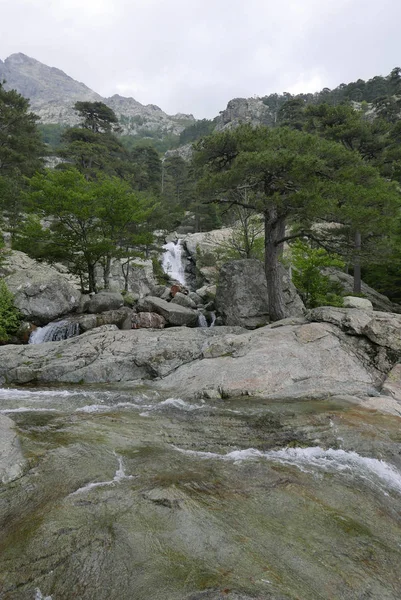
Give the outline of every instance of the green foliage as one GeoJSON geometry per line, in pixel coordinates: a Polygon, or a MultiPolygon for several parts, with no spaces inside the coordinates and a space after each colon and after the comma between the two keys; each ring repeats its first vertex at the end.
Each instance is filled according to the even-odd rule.
{"type": "MultiPolygon", "coordinates": [[[[89,285],[89,291],[95,291],[94,268],[101,261],[107,271],[112,257],[120,258],[141,255],[142,248],[152,242],[153,237],[148,228],[148,222],[154,210],[154,204],[152,200],[132,190],[129,184],[115,177],[100,176],[94,181],[89,180],[75,168],[62,171],[48,171],[44,174],[37,174],[31,179],[28,197],[33,211],[36,215],[49,220],[50,226],[46,231],[40,225],[37,219],[32,219],[30,226],[21,232],[19,242],[20,248],[24,243],[27,248],[36,241],[42,249],[42,254],[51,260],[65,260],[72,271],[80,276],[84,286],[89,285]]],[[[107,288],[107,274],[105,284],[107,288]]]]}
{"type": "Polygon", "coordinates": [[[321,248],[314,248],[300,239],[291,245],[290,257],[293,269],[293,282],[300,293],[307,308],[314,308],[318,306],[342,306],[341,286],[330,281],[329,277],[322,274],[322,269],[329,267],[335,267],[343,270],[345,265],[344,261],[338,256],[330,254],[321,248]]]}
{"type": "Polygon", "coordinates": [[[381,178],[377,169],[365,163],[360,155],[339,143],[300,131],[280,127],[273,129],[243,125],[232,131],[226,131],[205,138],[198,143],[194,159],[195,165],[203,174],[198,185],[204,194],[229,210],[236,205],[263,216],[265,228],[265,268],[268,286],[271,319],[283,318],[286,314],[278,268],[278,262],[288,225],[296,226],[295,236],[316,239],[323,236],[328,244],[333,237],[337,248],[343,248],[351,240],[350,231],[359,231],[364,236],[380,233],[384,235],[399,209],[399,193],[395,186],[381,178]],[[323,224],[328,222],[341,224],[342,228],[315,227],[319,222],[323,224]],[[253,191],[245,198],[241,196],[241,192],[246,189],[253,191]]]}
{"type": "Polygon", "coordinates": [[[152,257],[152,259],[153,273],[159,285],[166,285],[168,284],[170,280],[168,275],[164,272],[161,264],[157,257],[152,257]]]}
{"type": "Polygon", "coordinates": [[[371,103],[377,99],[383,97],[389,97],[401,93],[401,84],[400,69],[396,66],[388,76],[376,76],[367,81],[359,79],[355,82],[347,84],[342,83],[334,89],[325,88],[319,92],[303,94],[293,95],[286,92],[282,94],[272,94],[262,98],[263,103],[269,107],[273,114],[277,115],[283,105],[288,102],[296,99],[301,100],[306,104],[311,105],[315,105],[325,103],[335,106],[352,102],[364,102],[371,103]]]}
{"type": "Polygon", "coordinates": [[[209,135],[214,131],[216,124],[214,120],[203,119],[192,124],[187,127],[180,133],[179,140],[179,144],[182,145],[190,143],[196,141],[202,137],[209,135]]]}
{"type": "Polygon", "coordinates": [[[39,124],[38,129],[41,134],[43,142],[45,143],[48,148],[48,153],[56,153],[60,148],[62,144],[62,136],[66,128],[66,126],[59,124],[39,124]]]}
{"type": "Polygon", "coordinates": [[[102,102],[97,102],[81,101],[75,103],[74,108],[81,118],[81,127],[89,130],[95,133],[108,133],[121,131],[118,125],[118,120],[113,110],[102,102]]]}
{"type": "Polygon", "coordinates": [[[0,209],[2,213],[8,220],[8,227],[12,232],[18,223],[23,207],[21,192],[24,186],[24,176],[30,176],[37,170],[42,168],[45,151],[37,125],[38,117],[29,111],[29,102],[14,90],[6,91],[3,85],[0,81],[0,209]]]}
{"type": "Polygon", "coordinates": [[[12,334],[16,333],[21,320],[21,316],[14,304],[13,296],[8,289],[4,280],[0,278],[0,343],[4,343],[7,342],[12,334]]]}

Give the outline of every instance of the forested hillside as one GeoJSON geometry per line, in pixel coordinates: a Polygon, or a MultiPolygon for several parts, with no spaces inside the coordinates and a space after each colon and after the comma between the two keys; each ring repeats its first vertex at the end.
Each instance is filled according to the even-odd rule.
{"type": "MultiPolygon", "coordinates": [[[[231,248],[222,248],[220,258],[255,257],[264,259],[272,301],[271,314],[282,319],[283,313],[277,266],[282,257],[282,245],[287,242],[300,286],[317,255],[313,251],[324,252],[320,267],[340,263],[355,277],[355,293],[360,292],[360,277],[396,301],[401,299],[400,281],[401,253],[400,193],[401,173],[400,69],[395,68],[388,76],[341,86],[312,95],[273,95],[247,103],[237,98],[229,111],[212,121],[204,119],[184,128],[171,145],[194,143],[192,160],[188,161],[178,154],[162,155],[152,137],[127,136],[121,126],[121,118],[103,102],[79,101],[74,104],[76,125],[39,124],[23,96],[0,85],[0,93],[3,142],[0,159],[0,198],[3,216],[2,228],[9,234],[13,246],[38,259],[67,262],[69,269],[81,278],[82,289],[95,290],[94,268],[101,263],[105,274],[104,288],[108,288],[108,274],[112,258],[131,259],[158,255],[153,234],[155,230],[205,231],[225,225],[234,227],[235,239],[231,248]],[[56,168],[45,169],[42,160],[46,154],[56,155],[56,168]],[[256,238],[250,243],[254,228],[259,229],[264,228],[264,250],[256,238]],[[40,131],[45,140],[47,151],[40,139],[40,131]],[[261,114],[260,105],[269,112],[261,114]]],[[[330,301],[330,289],[325,296],[310,298],[310,305],[330,301]]],[[[212,263],[218,258],[198,256],[200,262],[212,263]]],[[[331,303],[341,302],[332,296],[331,303]]]]}

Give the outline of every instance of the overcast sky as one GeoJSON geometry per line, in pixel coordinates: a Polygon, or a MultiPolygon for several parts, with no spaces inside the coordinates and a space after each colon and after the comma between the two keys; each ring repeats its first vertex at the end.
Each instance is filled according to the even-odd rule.
{"type": "Polygon", "coordinates": [[[3,61],[11,53],[22,52],[47,64],[59,68],[104,96],[119,94],[134,97],[143,104],[154,103],[170,114],[178,112],[192,113],[198,118],[215,116],[234,97],[262,96],[270,93],[312,91],[361,78],[366,79],[378,74],[388,74],[393,67],[401,65],[401,0],[0,0],[0,57],[3,61]]]}

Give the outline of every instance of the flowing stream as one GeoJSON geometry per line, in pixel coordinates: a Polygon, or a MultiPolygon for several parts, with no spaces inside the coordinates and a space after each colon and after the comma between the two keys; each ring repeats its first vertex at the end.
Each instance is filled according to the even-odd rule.
{"type": "Polygon", "coordinates": [[[344,403],[309,401],[274,402],[246,398],[223,401],[189,400],[157,392],[150,387],[78,387],[64,388],[42,388],[0,389],[0,412],[16,421],[27,464],[23,477],[0,488],[0,598],[6,600],[224,600],[294,600],[363,599],[398,600],[401,596],[401,419],[344,403]]]}
{"type": "Polygon", "coordinates": [[[171,279],[176,281],[185,287],[186,283],[184,268],[185,268],[182,260],[182,254],[183,248],[181,240],[177,240],[177,242],[169,242],[163,246],[164,251],[162,263],[162,267],[165,273],[169,275],[171,279]]]}
{"type": "Polygon", "coordinates": [[[69,320],[62,320],[60,321],[52,322],[43,327],[39,327],[31,333],[29,340],[29,344],[35,344],[52,341],[58,341],[79,335],[80,331],[79,323],[69,320]]]}

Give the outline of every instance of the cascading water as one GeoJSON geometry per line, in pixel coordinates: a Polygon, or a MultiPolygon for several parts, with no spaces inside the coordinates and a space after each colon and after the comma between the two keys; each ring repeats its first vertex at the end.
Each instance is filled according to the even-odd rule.
{"type": "Polygon", "coordinates": [[[210,312],[209,315],[209,321],[208,319],[203,313],[199,313],[198,318],[198,324],[197,322],[198,327],[206,328],[209,327],[214,327],[216,319],[216,315],[215,312],[210,312]]]}
{"type": "Polygon", "coordinates": [[[79,335],[80,331],[79,323],[64,320],[63,321],[53,322],[43,327],[39,327],[34,331],[32,332],[29,340],[29,344],[36,344],[53,341],[59,341],[79,335]]]}
{"type": "Polygon", "coordinates": [[[198,327],[205,328],[209,327],[208,326],[208,323],[206,318],[204,314],[200,313],[199,312],[198,319],[198,327]]]}
{"type": "Polygon", "coordinates": [[[174,280],[185,286],[186,282],[185,278],[184,267],[182,260],[182,252],[183,248],[181,240],[177,240],[177,242],[169,242],[163,246],[164,251],[162,263],[162,267],[165,273],[169,275],[174,280]]]}

